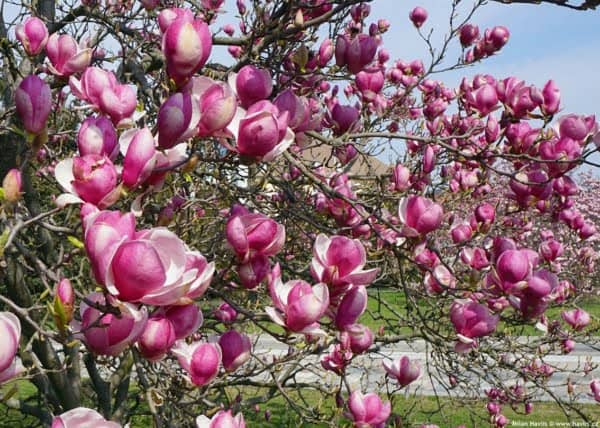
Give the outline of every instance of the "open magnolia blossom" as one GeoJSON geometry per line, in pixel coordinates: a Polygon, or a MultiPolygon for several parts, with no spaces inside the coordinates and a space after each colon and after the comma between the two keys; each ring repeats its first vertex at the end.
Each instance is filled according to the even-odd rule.
{"type": "Polygon", "coordinates": [[[57,198],[56,203],[60,207],[73,203],[91,203],[102,209],[113,205],[120,196],[121,190],[118,184],[118,173],[115,166],[108,157],[95,154],[91,154],[64,159],[55,166],[55,178],[66,192],[57,198]]]}
{"type": "Polygon", "coordinates": [[[210,419],[202,414],[196,418],[196,428],[246,428],[246,426],[242,412],[237,414],[234,417],[231,410],[221,410],[210,419]]]}
{"type": "Polygon", "coordinates": [[[129,85],[119,83],[113,72],[104,70],[97,67],[86,67],[79,80],[72,76],[69,79],[69,85],[73,95],[80,99],[89,103],[93,108],[110,117],[113,122],[116,126],[124,126],[131,125],[131,118],[135,110],[137,104],[136,93],[133,87],[129,85]]]}
{"type": "Polygon", "coordinates": [[[441,224],[443,216],[443,210],[440,205],[427,198],[419,196],[409,196],[401,199],[399,206],[398,215],[401,222],[404,226],[402,231],[405,236],[410,237],[417,237],[422,236],[437,229],[441,224]]]}
{"type": "Polygon", "coordinates": [[[396,380],[399,384],[402,387],[406,386],[416,380],[420,375],[421,371],[421,367],[419,363],[415,361],[411,361],[407,356],[402,356],[400,359],[392,361],[384,361],[383,366],[388,375],[396,380]]]}
{"type": "Polygon", "coordinates": [[[495,330],[499,319],[499,315],[492,315],[487,307],[472,300],[456,300],[452,305],[450,309],[450,318],[457,334],[458,340],[464,344],[469,345],[474,344],[476,338],[488,335],[495,330]]]}
{"type": "Polygon", "coordinates": [[[81,72],[89,66],[92,58],[92,49],[86,46],[83,42],[78,45],[75,39],[67,34],[62,34],[54,33],[47,39],[46,49],[46,53],[49,60],[48,68],[51,73],[61,77],[68,77],[75,73],[81,72]]]}
{"type": "Polygon", "coordinates": [[[249,162],[270,162],[283,153],[294,141],[295,136],[293,131],[288,127],[289,115],[288,111],[280,112],[275,105],[268,101],[262,100],[253,104],[246,110],[238,108],[232,120],[226,129],[236,141],[236,145],[232,146],[222,140],[223,144],[229,149],[238,153],[245,160],[249,162]]]}
{"type": "Polygon", "coordinates": [[[323,234],[319,234],[315,241],[313,249],[313,257],[311,265],[311,272],[317,280],[336,286],[351,284],[368,286],[376,277],[378,270],[377,268],[366,270],[362,270],[366,262],[366,253],[363,246],[359,240],[352,240],[342,236],[337,236],[328,237],[323,234]]]}
{"type": "Polygon", "coordinates": [[[391,412],[391,405],[389,401],[383,402],[377,394],[373,393],[362,394],[359,390],[355,390],[350,396],[348,400],[348,407],[351,419],[354,421],[354,426],[358,428],[383,428],[391,412]]]}
{"type": "Polygon", "coordinates": [[[217,376],[221,362],[222,356],[222,352],[220,346],[214,343],[196,342],[189,344],[182,341],[177,341],[171,351],[178,359],[179,363],[184,370],[188,373],[190,381],[197,386],[203,386],[208,384],[217,376]]]}
{"type": "Polygon", "coordinates": [[[318,321],[325,313],[329,304],[329,292],[325,283],[319,283],[313,286],[302,280],[293,280],[283,283],[281,279],[281,271],[278,263],[273,269],[269,283],[269,292],[275,307],[266,307],[265,310],[274,322],[294,332],[317,335],[325,333],[319,327],[318,321]]]}
{"type": "Polygon", "coordinates": [[[65,412],[55,417],[52,422],[51,428],[81,428],[85,427],[104,428],[121,428],[120,424],[112,421],[108,421],[100,414],[96,411],[85,407],[79,407],[65,412]]]}
{"type": "Polygon", "coordinates": [[[98,282],[106,287],[108,292],[123,301],[131,301],[160,306],[166,306],[176,304],[186,304],[203,295],[210,283],[214,272],[214,263],[208,263],[202,254],[191,250],[172,232],[164,228],[155,228],[135,232],[135,219],[131,213],[124,214],[114,211],[99,211],[91,213],[84,217],[85,229],[85,246],[98,282]]]}
{"type": "Polygon", "coordinates": [[[143,307],[139,309],[133,304],[121,302],[109,296],[108,300],[102,293],[95,292],[86,297],[89,304],[85,300],[80,303],[79,315],[81,321],[73,321],[72,328],[85,342],[92,352],[102,355],[109,355],[116,356],[125,350],[128,346],[133,344],[143,333],[148,319],[147,308],[143,307]],[[108,305],[116,309],[116,313],[105,313],[98,308],[103,305],[108,305]]]}
{"type": "Polygon", "coordinates": [[[234,207],[226,226],[226,238],[229,244],[241,261],[248,262],[253,255],[273,256],[280,252],[285,243],[285,229],[282,225],[262,214],[258,213],[249,213],[244,207],[234,207]]]}
{"type": "Polygon", "coordinates": [[[336,305],[342,296],[348,291],[351,285],[367,286],[375,280],[379,270],[375,268],[367,270],[362,269],[366,263],[366,253],[363,245],[359,240],[337,235],[330,237],[320,233],[315,240],[313,248],[313,256],[310,267],[313,278],[317,281],[325,283],[330,287],[331,304],[336,305]]]}
{"type": "Polygon", "coordinates": [[[24,369],[20,359],[17,355],[19,348],[19,344],[21,337],[21,327],[19,319],[13,314],[9,312],[0,312],[0,339],[1,343],[0,352],[0,384],[9,380],[19,375],[24,369]]]}

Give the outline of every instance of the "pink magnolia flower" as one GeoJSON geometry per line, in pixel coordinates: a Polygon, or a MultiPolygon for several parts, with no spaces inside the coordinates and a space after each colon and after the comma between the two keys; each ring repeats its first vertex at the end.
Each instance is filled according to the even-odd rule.
{"type": "Polygon", "coordinates": [[[234,117],[237,110],[237,102],[235,94],[229,85],[223,82],[216,81],[203,76],[198,77],[193,77],[183,90],[188,92],[197,100],[200,113],[200,118],[198,124],[198,133],[203,136],[208,136],[220,133],[230,124],[234,117]]]}
{"type": "Polygon", "coordinates": [[[179,86],[186,82],[189,78],[205,64],[209,57],[212,47],[212,35],[206,23],[200,19],[195,19],[191,21],[183,16],[171,22],[164,32],[162,42],[162,51],[166,60],[167,73],[175,82],[179,86]]]}
{"type": "Polygon", "coordinates": [[[148,318],[147,310],[144,306],[139,310],[132,304],[120,302],[109,295],[108,302],[102,293],[95,292],[87,296],[86,300],[102,306],[108,305],[118,310],[120,314],[104,313],[94,307],[88,305],[85,300],[80,303],[80,310],[81,324],[73,327],[79,327],[79,331],[83,334],[85,342],[92,352],[98,354],[115,356],[119,354],[126,348],[137,340],[143,332],[148,318]]]}
{"type": "Polygon", "coordinates": [[[236,147],[227,147],[239,153],[242,158],[250,162],[262,161],[267,162],[271,161],[285,151],[294,141],[294,132],[288,127],[289,115],[286,111],[281,113],[277,107],[268,101],[264,100],[254,104],[246,111],[238,107],[234,118],[226,128],[236,140],[236,147]]]}
{"type": "Polygon", "coordinates": [[[22,180],[21,173],[19,169],[14,168],[9,171],[3,179],[2,184],[3,196],[4,200],[10,203],[15,203],[21,198],[22,180]]]}
{"type": "Polygon", "coordinates": [[[486,252],[482,248],[476,247],[474,248],[465,248],[461,251],[460,256],[462,261],[474,269],[478,270],[482,270],[490,265],[486,252]]]}
{"type": "Polygon", "coordinates": [[[323,282],[333,287],[331,296],[335,303],[352,283],[355,286],[367,286],[376,279],[378,268],[362,270],[366,263],[366,251],[359,240],[336,235],[328,238],[325,234],[318,234],[313,247],[313,256],[310,269],[313,277],[316,281],[323,282]]]}
{"type": "Polygon", "coordinates": [[[296,133],[317,129],[319,126],[321,120],[321,116],[312,112],[310,103],[306,98],[295,95],[291,89],[287,89],[279,93],[272,103],[283,113],[286,112],[289,114],[289,127],[296,133]]]}
{"type": "MultiPolygon", "coordinates": [[[[164,183],[166,175],[175,168],[185,163],[188,159],[186,143],[181,143],[174,146],[173,148],[165,150],[155,150],[155,165],[147,179],[144,180],[143,184],[145,185],[152,186],[152,188],[157,190],[161,188],[164,183]]],[[[151,158],[146,165],[147,169],[152,162],[151,158]]],[[[122,152],[127,146],[122,146],[121,148],[122,152]]],[[[145,147],[150,153],[149,145],[145,147]]]]}
{"type": "Polygon", "coordinates": [[[208,10],[214,11],[218,11],[220,9],[224,2],[224,0],[201,0],[200,3],[202,7],[208,10]]]}
{"type": "Polygon", "coordinates": [[[590,389],[595,400],[595,401],[600,402],[600,381],[599,379],[595,379],[591,381],[590,385],[590,389]]]}
{"type": "Polygon", "coordinates": [[[356,74],[365,68],[374,58],[376,54],[378,45],[375,38],[365,34],[359,34],[352,39],[346,34],[337,37],[335,51],[336,64],[340,67],[346,65],[351,73],[356,74]]]}
{"type": "Polygon", "coordinates": [[[458,224],[451,229],[451,235],[452,239],[455,244],[463,243],[470,240],[473,234],[473,231],[471,227],[468,223],[462,223],[458,224]]]}
{"type": "Polygon", "coordinates": [[[101,285],[105,285],[108,291],[122,300],[135,301],[158,306],[166,306],[174,304],[185,304],[202,295],[210,284],[214,270],[214,263],[207,263],[206,259],[197,251],[190,251],[175,234],[162,227],[135,232],[135,218],[132,213],[122,214],[117,211],[93,211],[83,218],[85,247],[96,279],[101,285]]]}
{"type": "Polygon", "coordinates": [[[426,288],[429,293],[441,293],[446,290],[452,288],[456,288],[456,279],[450,270],[440,263],[439,265],[435,266],[431,271],[427,271],[424,276],[424,284],[426,288]]]}
{"type": "Polygon", "coordinates": [[[378,395],[374,393],[368,393],[363,395],[360,391],[356,390],[350,396],[348,400],[348,408],[350,412],[349,416],[354,422],[354,426],[358,428],[383,428],[387,419],[389,418],[391,411],[391,407],[390,402],[383,403],[378,395]]]}
{"type": "Polygon", "coordinates": [[[175,336],[177,340],[183,339],[196,332],[203,322],[203,315],[199,308],[194,304],[189,304],[185,305],[179,305],[162,307],[155,313],[162,314],[170,321],[174,328],[175,336]]]}
{"type": "Polygon", "coordinates": [[[40,54],[45,47],[49,36],[48,29],[43,21],[36,17],[29,17],[22,23],[17,24],[15,31],[17,39],[21,42],[25,51],[28,55],[33,56],[40,54]]]}
{"type": "Polygon", "coordinates": [[[347,292],[345,294],[335,312],[335,319],[334,319],[336,327],[341,330],[345,330],[349,326],[356,323],[359,317],[366,311],[368,295],[365,286],[359,285],[361,286],[354,286],[347,292]]]}
{"type": "Polygon", "coordinates": [[[200,107],[197,101],[190,92],[180,92],[172,95],[162,104],[159,110],[157,118],[158,138],[158,146],[164,149],[168,149],[194,136],[198,132],[196,128],[200,120],[200,107]]]}
{"type": "Polygon", "coordinates": [[[161,32],[164,33],[172,23],[179,19],[183,19],[190,23],[194,21],[194,15],[190,9],[178,8],[168,8],[161,11],[158,16],[158,22],[161,32]]]}
{"type": "Polygon", "coordinates": [[[148,320],[143,331],[138,341],[138,347],[142,355],[147,359],[151,361],[157,361],[163,358],[176,341],[175,329],[173,324],[166,316],[159,314],[153,314],[148,320]]]}
{"type": "Polygon", "coordinates": [[[155,228],[136,232],[134,239],[126,239],[117,245],[109,261],[105,275],[106,282],[105,286],[110,293],[125,301],[138,301],[143,303],[161,306],[185,303],[202,295],[210,283],[214,270],[214,263],[207,263],[205,258],[199,252],[189,251],[184,244],[175,234],[164,228],[155,228]]]}
{"type": "Polygon", "coordinates": [[[488,335],[494,331],[499,320],[499,316],[491,314],[486,306],[470,300],[455,300],[450,309],[450,318],[460,341],[466,344],[470,344],[474,342],[474,338],[480,337],[488,335]]]}
{"type": "Polygon", "coordinates": [[[496,262],[496,273],[504,285],[502,287],[507,290],[513,287],[512,285],[525,280],[531,273],[531,265],[529,256],[527,251],[523,250],[506,250],[501,253],[496,262]]]}
{"type": "Polygon", "coordinates": [[[402,198],[399,204],[399,218],[404,226],[402,230],[403,234],[408,237],[417,237],[425,235],[430,232],[436,230],[441,224],[443,216],[443,210],[441,206],[427,198],[415,195],[402,198]]]}
{"type": "Polygon", "coordinates": [[[295,280],[289,281],[284,284],[281,280],[281,271],[278,263],[274,268],[269,281],[269,292],[272,300],[275,307],[268,307],[264,309],[274,322],[294,332],[313,334],[320,334],[321,330],[319,328],[318,321],[324,314],[329,304],[329,294],[327,286],[322,283],[317,284],[313,287],[303,280],[295,280]]]}
{"type": "Polygon", "coordinates": [[[355,354],[361,354],[369,350],[369,348],[373,345],[374,339],[374,334],[368,327],[362,324],[357,323],[355,324],[345,326],[345,331],[341,333],[341,342],[355,354]]]}
{"type": "Polygon", "coordinates": [[[243,416],[241,412],[234,417],[231,410],[220,410],[210,419],[202,414],[196,418],[196,428],[246,428],[246,425],[243,416]]]}
{"type": "Polygon", "coordinates": [[[119,141],[120,149],[124,156],[122,176],[123,184],[130,188],[134,188],[144,183],[150,176],[155,166],[157,161],[154,137],[147,127],[142,129],[132,129],[125,132],[121,135],[119,141]]]}
{"type": "Polygon", "coordinates": [[[325,370],[332,371],[337,374],[340,375],[344,373],[345,369],[350,363],[352,359],[353,355],[352,351],[348,347],[344,347],[340,344],[335,344],[331,349],[330,353],[322,356],[320,360],[321,365],[325,370]]]}
{"type": "Polygon", "coordinates": [[[490,55],[499,50],[508,42],[510,36],[510,32],[506,27],[502,26],[496,26],[491,29],[486,30],[484,34],[485,47],[487,55],[490,55]]]}
{"type": "Polygon", "coordinates": [[[474,213],[476,221],[483,226],[488,226],[495,221],[495,207],[488,203],[480,203],[476,208],[474,213]]]}
{"type": "Polygon", "coordinates": [[[106,428],[119,428],[122,426],[116,422],[108,421],[96,411],[88,408],[78,407],[65,412],[57,416],[55,416],[52,422],[51,428],[79,428],[83,427],[106,428]]]}
{"type": "Polygon", "coordinates": [[[237,266],[237,270],[242,286],[247,289],[253,289],[266,279],[268,275],[271,271],[271,267],[269,259],[267,256],[260,254],[256,254],[251,257],[249,261],[242,263],[237,266]]]}
{"type": "Polygon", "coordinates": [[[384,81],[384,74],[380,71],[366,72],[368,71],[362,71],[357,74],[355,79],[356,85],[362,96],[365,100],[369,101],[373,101],[378,93],[383,89],[384,81]]]}
{"type": "Polygon", "coordinates": [[[556,84],[553,80],[549,80],[545,85],[542,92],[543,98],[544,100],[541,108],[544,113],[548,115],[552,115],[558,112],[560,104],[560,90],[556,84]]]}
{"type": "Polygon", "coordinates": [[[234,371],[250,359],[252,347],[250,339],[247,335],[238,332],[234,330],[226,331],[219,339],[218,342],[222,352],[222,364],[226,371],[230,372],[234,371]]]}
{"type": "Polygon", "coordinates": [[[21,327],[19,319],[13,314],[9,312],[0,312],[0,384],[13,378],[23,371],[23,367],[20,360],[17,356],[21,333],[21,327]]]}
{"type": "Polygon", "coordinates": [[[235,215],[235,212],[228,220],[225,233],[227,241],[238,257],[238,259],[244,262],[249,262],[253,255],[273,256],[280,252],[284,245],[286,236],[284,226],[264,215],[259,213],[245,213],[241,215],[235,215]]]}
{"type": "Polygon", "coordinates": [[[318,65],[322,68],[326,66],[332,58],[334,54],[335,48],[332,40],[328,38],[324,40],[321,44],[319,48],[318,55],[318,65]]]}
{"type": "Polygon", "coordinates": [[[48,66],[49,71],[54,74],[61,77],[68,77],[75,73],[83,72],[90,64],[92,56],[92,49],[77,45],[77,42],[69,35],[60,35],[53,33],[48,39],[46,46],[46,53],[50,63],[48,66]]]}
{"type": "Polygon", "coordinates": [[[410,186],[410,181],[411,175],[410,171],[407,167],[400,163],[398,163],[394,168],[392,173],[391,182],[391,186],[392,190],[402,192],[407,190],[410,186]]]}
{"type": "Polygon", "coordinates": [[[580,141],[584,140],[587,136],[593,132],[596,123],[594,116],[579,116],[574,114],[571,114],[560,117],[558,121],[557,126],[561,137],[567,137],[573,140],[580,141]]]}
{"type": "Polygon", "coordinates": [[[84,244],[89,258],[90,258],[92,271],[98,284],[106,284],[106,271],[108,270],[112,256],[117,247],[125,240],[133,239],[135,232],[135,219],[134,214],[130,212],[125,214],[118,211],[99,211],[93,204],[85,204],[82,208],[82,221],[84,232],[84,244]]]}
{"type": "Polygon", "coordinates": [[[131,120],[130,118],[136,109],[137,103],[135,90],[129,85],[119,84],[113,72],[106,71],[97,67],[87,67],[79,80],[72,76],[69,79],[69,85],[73,94],[78,98],[90,103],[94,108],[109,116],[115,125],[122,126],[130,124],[131,120]]]}
{"type": "Polygon", "coordinates": [[[460,32],[460,42],[463,47],[467,47],[473,44],[479,37],[479,27],[475,25],[470,24],[466,24],[461,27],[460,32]]]}
{"type": "Polygon", "coordinates": [[[267,99],[271,94],[273,87],[271,75],[268,70],[256,67],[253,65],[246,65],[239,70],[238,74],[229,74],[229,85],[234,88],[242,107],[247,109],[253,104],[259,101],[267,99]]]}
{"type": "MultiPolygon", "coordinates": [[[[539,101],[536,97],[532,97],[532,87],[525,84],[525,82],[514,77],[510,77],[501,81],[497,82],[496,87],[498,98],[514,116],[516,118],[522,118],[528,113],[532,111],[542,103],[543,99],[539,101]]],[[[486,30],[486,36],[488,33],[486,30]]]]}
{"type": "Polygon", "coordinates": [[[561,314],[562,319],[570,325],[574,329],[579,331],[586,327],[590,323],[591,319],[590,315],[584,310],[579,308],[568,311],[563,311],[561,314]]]}
{"type": "Polygon", "coordinates": [[[475,89],[470,91],[465,94],[465,98],[469,106],[477,111],[482,118],[494,110],[498,102],[498,97],[497,92],[493,84],[484,84],[475,89]]]}
{"type": "Polygon", "coordinates": [[[564,248],[562,244],[554,239],[550,239],[543,241],[540,245],[540,252],[546,261],[554,261],[564,253],[564,248]]]}
{"type": "Polygon", "coordinates": [[[359,110],[352,106],[344,106],[336,103],[331,110],[331,125],[335,135],[341,135],[355,130],[360,126],[359,121],[360,114],[359,110]]]}
{"type": "Polygon", "coordinates": [[[416,380],[420,375],[421,369],[420,364],[416,361],[411,361],[407,356],[403,356],[396,361],[384,361],[383,366],[387,374],[391,377],[397,380],[401,387],[406,386],[416,380]]]}
{"type": "Polygon", "coordinates": [[[183,341],[177,341],[175,345],[171,350],[173,354],[177,356],[180,366],[190,375],[190,380],[194,385],[201,386],[207,385],[217,376],[222,357],[219,345],[212,343],[195,342],[189,345],[183,341]]]}
{"type": "Polygon", "coordinates": [[[78,203],[89,202],[101,208],[105,208],[115,203],[120,195],[120,189],[117,185],[117,170],[108,157],[95,154],[90,154],[83,156],[64,159],[57,164],[54,171],[56,180],[67,193],[60,196],[56,201],[57,205],[62,206],[69,203],[78,203]]]}
{"type": "Polygon", "coordinates": [[[103,156],[107,156],[111,161],[115,160],[119,152],[118,140],[116,131],[111,121],[102,115],[97,117],[89,117],[84,120],[78,132],[77,141],[79,152],[81,156],[92,154],[103,156]]]}
{"type": "Polygon", "coordinates": [[[228,303],[224,302],[218,308],[214,310],[213,315],[219,320],[224,323],[229,323],[233,321],[237,318],[237,311],[232,307],[228,303]]]}
{"type": "Polygon", "coordinates": [[[421,7],[417,6],[409,13],[409,18],[411,21],[415,26],[415,27],[420,28],[424,23],[427,20],[428,14],[427,10],[421,7]]]}
{"type": "Polygon", "coordinates": [[[50,86],[36,75],[30,75],[21,81],[14,94],[16,111],[26,131],[36,135],[41,133],[45,128],[52,106],[50,86]]]}

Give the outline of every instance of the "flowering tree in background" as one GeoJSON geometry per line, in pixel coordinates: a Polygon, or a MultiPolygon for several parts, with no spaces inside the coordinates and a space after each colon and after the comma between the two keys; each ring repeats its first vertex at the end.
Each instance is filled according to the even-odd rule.
{"type": "MultiPolygon", "coordinates": [[[[444,45],[436,48],[419,29],[427,20],[427,10],[418,7],[396,23],[370,16],[370,3],[356,0],[248,1],[119,1],[43,2],[15,4],[0,24],[3,74],[0,125],[2,200],[0,315],[0,375],[4,405],[39,423],[59,427],[127,425],[241,427],[255,410],[280,398],[303,422],[368,427],[411,423],[411,412],[394,406],[398,392],[422,376],[431,376],[449,395],[486,400],[491,425],[506,426],[503,405],[531,414],[533,398],[548,393],[569,417],[590,421],[581,398],[600,400],[600,382],[588,376],[583,387],[568,382],[566,399],[553,393],[546,381],[562,369],[545,361],[547,355],[571,352],[577,342],[598,346],[599,320],[580,306],[582,299],[596,293],[597,179],[590,175],[578,184],[573,172],[598,149],[600,129],[594,117],[561,112],[559,88],[551,80],[539,89],[513,76],[477,75],[452,88],[435,79],[436,72],[473,66],[504,49],[511,35],[506,27],[478,28],[475,13],[486,2],[477,0],[462,14],[453,9],[444,45]],[[395,343],[427,342],[427,368],[407,356],[383,361],[380,379],[357,383],[349,377],[364,361],[393,349],[395,343]],[[386,32],[391,25],[412,25],[431,50],[429,59],[389,58],[386,32]],[[445,58],[452,44],[461,44],[464,53],[449,66],[445,58]],[[216,24],[225,6],[237,10],[230,23],[216,24]],[[36,387],[30,396],[15,393],[25,379],[36,387]],[[382,154],[396,153],[394,165],[382,164],[382,154]],[[232,59],[218,63],[218,51],[232,59]],[[321,401],[335,396],[332,406],[321,401]]],[[[594,369],[591,363],[577,370],[584,376],[594,369]]]]}

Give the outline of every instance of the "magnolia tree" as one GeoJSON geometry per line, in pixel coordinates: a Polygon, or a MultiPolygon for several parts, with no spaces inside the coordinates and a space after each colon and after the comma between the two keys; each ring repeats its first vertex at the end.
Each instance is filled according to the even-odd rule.
{"type": "Polygon", "coordinates": [[[420,377],[434,378],[437,393],[486,402],[489,416],[473,422],[501,427],[509,423],[502,410],[508,407],[525,414],[535,412],[533,400],[547,394],[571,419],[590,420],[582,401],[600,401],[600,380],[593,380],[591,360],[577,368],[560,395],[548,385],[562,368],[546,356],[572,352],[577,342],[597,346],[598,321],[579,304],[593,291],[597,200],[580,190],[572,172],[595,152],[600,136],[595,117],[562,112],[559,89],[552,80],[539,89],[515,76],[476,75],[451,88],[434,78],[440,71],[476,65],[506,48],[510,32],[506,27],[478,28],[476,12],[484,0],[453,11],[442,47],[435,47],[421,28],[429,14],[420,7],[393,22],[371,16],[369,2],[355,0],[249,1],[42,1],[5,6],[2,30],[2,112],[0,116],[1,174],[3,178],[0,290],[0,381],[8,417],[24,414],[28,425],[117,427],[127,425],[238,427],[267,424],[276,401],[303,422],[368,427],[411,424],[411,409],[397,405],[399,393],[420,377]],[[431,52],[429,59],[389,58],[386,33],[390,26],[412,26],[431,52]],[[419,342],[427,344],[427,365],[392,350],[419,342]],[[446,57],[459,45],[463,52],[451,64],[446,57]],[[397,156],[389,167],[379,161],[393,153],[397,156]],[[19,394],[27,380],[36,390],[19,394]]]}

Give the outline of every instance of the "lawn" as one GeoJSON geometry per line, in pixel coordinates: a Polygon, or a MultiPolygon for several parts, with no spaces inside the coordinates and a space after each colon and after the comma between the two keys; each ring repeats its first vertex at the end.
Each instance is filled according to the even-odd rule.
{"type": "MultiPolygon", "coordinates": [[[[441,428],[463,426],[476,428],[488,426],[488,415],[485,408],[486,402],[482,400],[465,402],[443,397],[439,398],[427,396],[405,396],[398,394],[393,397],[393,415],[388,426],[407,427],[417,427],[424,423],[435,423],[441,428]]],[[[279,396],[255,408],[242,409],[248,427],[275,428],[328,427],[327,423],[306,423],[300,418],[285,399],[279,396]],[[264,411],[269,410],[269,415],[264,411]]],[[[535,402],[533,414],[524,416],[522,406],[516,412],[508,406],[504,406],[502,413],[512,421],[510,426],[538,426],[549,427],[567,426],[594,427],[599,425],[585,424],[583,419],[575,415],[570,422],[556,403],[535,402]]],[[[330,397],[320,400],[316,394],[306,390],[301,397],[293,392],[290,396],[296,404],[316,407],[325,420],[335,416],[343,415],[344,409],[336,409],[334,397],[330,397]]],[[[4,403],[0,403],[0,428],[22,428],[34,426],[35,419],[28,417],[23,418],[19,413],[13,410],[8,410],[4,403]]],[[[17,388],[16,396],[27,397],[35,392],[33,385],[27,381],[16,381],[2,387],[3,397],[13,386],[17,388]]],[[[586,404],[581,406],[585,413],[591,415],[593,423],[600,422],[600,404],[586,404]]],[[[140,416],[134,418],[130,425],[131,428],[149,428],[152,423],[150,417],[140,416]]],[[[263,390],[248,387],[244,391],[244,396],[259,396],[263,390]]],[[[351,427],[350,421],[342,416],[340,427],[351,427]]],[[[230,388],[231,398],[235,397],[239,391],[230,388]]]]}
{"type": "MultiPolygon", "coordinates": [[[[381,327],[389,328],[388,320],[396,320],[400,317],[407,318],[407,308],[405,294],[401,291],[397,291],[370,289],[367,310],[365,314],[360,318],[359,322],[363,323],[376,332],[381,327]]],[[[537,336],[543,333],[535,327],[533,322],[512,326],[507,325],[503,322],[498,324],[497,332],[518,336],[537,336]]],[[[600,319],[600,296],[591,296],[580,299],[578,306],[585,310],[597,320],[600,319]]],[[[560,314],[563,310],[571,308],[551,307],[546,311],[546,315],[549,321],[561,319],[560,314]]],[[[412,331],[410,327],[403,326],[399,328],[399,333],[409,335],[412,331]]],[[[428,302],[421,301],[418,306],[423,310],[428,310],[428,302]]]]}

